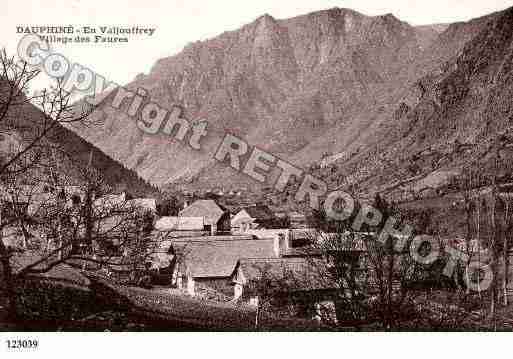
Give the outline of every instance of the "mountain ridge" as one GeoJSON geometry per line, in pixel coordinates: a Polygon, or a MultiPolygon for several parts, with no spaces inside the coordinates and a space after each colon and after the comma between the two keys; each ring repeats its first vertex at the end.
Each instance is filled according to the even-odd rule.
{"type": "Polygon", "coordinates": [[[447,62],[458,55],[465,45],[481,32],[488,22],[501,17],[502,11],[469,21],[447,25],[412,26],[391,15],[367,16],[352,10],[335,8],[280,20],[264,15],[237,30],[229,31],[208,40],[189,44],[178,54],[158,60],[147,75],[140,75],[126,87],[133,90],[142,87],[148,90],[152,99],[166,108],[181,104],[188,119],[207,118],[211,140],[206,140],[204,152],[195,152],[163,136],[144,136],[136,127],[133,120],[121,112],[104,107],[93,116],[102,123],[100,129],[74,129],[111,155],[137,171],[145,178],[161,186],[180,183],[187,187],[199,188],[221,182],[233,187],[248,182],[239,175],[215,162],[213,152],[226,131],[232,133],[299,166],[318,163],[324,153],[351,155],[373,147],[394,123],[389,120],[397,114],[399,103],[414,105],[422,91],[417,80],[432,72],[437,72],[447,62]]]}

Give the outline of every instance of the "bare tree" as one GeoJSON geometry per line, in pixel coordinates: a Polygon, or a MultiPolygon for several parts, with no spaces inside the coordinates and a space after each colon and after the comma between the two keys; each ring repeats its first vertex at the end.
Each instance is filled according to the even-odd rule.
{"type": "Polygon", "coordinates": [[[148,259],[151,251],[148,235],[148,216],[126,199],[111,203],[100,201],[101,197],[109,194],[110,188],[104,182],[100,173],[93,169],[90,161],[89,166],[80,166],[53,138],[55,130],[76,122],[85,123],[93,109],[74,106],[71,102],[71,94],[63,89],[61,80],[57,80],[54,88],[29,96],[31,82],[40,73],[2,51],[0,55],[0,131],[3,136],[13,140],[6,150],[2,149],[0,161],[0,177],[2,189],[3,215],[0,222],[0,236],[6,230],[21,229],[23,240],[22,246],[13,245],[5,236],[0,237],[0,276],[6,295],[9,320],[16,319],[16,285],[27,277],[47,272],[63,263],[87,270],[87,263],[94,263],[98,267],[107,266],[131,265],[137,268],[148,259]],[[75,181],[75,194],[69,193],[70,181],[75,181]],[[19,257],[30,257],[29,261],[18,262],[19,257]]]}

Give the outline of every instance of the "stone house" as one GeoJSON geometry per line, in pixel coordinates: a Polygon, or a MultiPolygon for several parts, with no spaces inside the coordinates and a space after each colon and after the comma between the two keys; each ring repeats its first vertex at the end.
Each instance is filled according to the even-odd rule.
{"type": "Polygon", "coordinates": [[[232,217],[231,221],[231,225],[232,231],[242,233],[250,229],[255,228],[272,228],[276,220],[272,211],[267,206],[263,205],[254,205],[252,206],[248,206],[241,209],[232,217]]]}
{"type": "Polygon", "coordinates": [[[213,200],[197,200],[190,205],[179,212],[179,217],[202,217],[204,220],[204,230],[209,231],[212,235],[224,233],[230,233],[230,212],[213,200]]]}
{"type": "Polygon", "coordinates": [[[326,319],[336,322],[336,307],[340,285],[333,278],[330,265],[321,257],[313,256],[311,257],[293,257],[258,259],[239,259],[231,277],[234,287],[235,299],[249,304],[258,305],[262,298],[276,310],[290,313],[296,316],[311,319],[326,319]]]}
{"type": "Polygon", "coordinates": [[[231,239],[227,236],[222,239],[216,239],[216,237],[209,237],[209,239],[178,241],[174,241],[168,251],[176,257],[176,266],[174,274],[174,281],[177,286],[187,287],[189,294],[194,295],[194,288],[196,283],[200,283],[229,296],[233,296],[234,290],[232,279],[232,274],[237,263],[240,258],[279,258],[279,252],[278,244],[273,238],[257,239],[251,237],[231,239]]]}

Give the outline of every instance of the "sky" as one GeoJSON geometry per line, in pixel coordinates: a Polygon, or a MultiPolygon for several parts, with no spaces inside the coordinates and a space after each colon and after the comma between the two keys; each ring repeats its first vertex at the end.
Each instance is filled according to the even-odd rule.
{"type": "Polygon", "coordinates": [[[76,27],[89,26],[125,26],[156,27],[155,33],[149,37],[131,37],[126,44],[83,44],[53,45],[54,50],[65,55],[69,60],[87,66],[112,81],[122,84],[130,83],[138,73],[148,73],[153,65],[158,59],[176,54],[188,43],[213,37],[225,31],[234,30],[266,13],[278,19],[286,18],[334,7],[349,8],[371,16],[392,13],[402,20],[414,25],[463,21],[513,6],[513,0],[453,0],[449,1],[435,0],[309,0],[245,0],[139,0],[135,1],[79,0],[2,0],[3,9],[0,15],[0,47],[6,48],[9,53],[14,54],[18,42],[21,37],[16,31],[17,26],[63,26],[72,25],[76,27]]]}

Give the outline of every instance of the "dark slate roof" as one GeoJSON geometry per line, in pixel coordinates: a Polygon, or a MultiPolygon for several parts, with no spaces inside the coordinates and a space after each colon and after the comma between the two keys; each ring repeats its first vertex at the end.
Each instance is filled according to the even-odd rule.
{"type": "Polygon", "coordinates": [[[155,229],[159,231],[202,231],[204,227],[204,217],[183,217],[165,216],[158,219],[155,224],[155,229]]]}
{"type": "Polygon", "coordinates": [[[182,217],[204,217],[208,225],[217,223],[226,211],[213,200],[197,200],[189,206],[180,211],[179,216],[182,217]]]}
{"type": "Polygon", "coordinates": [[[270,220],[274,218],[274,215],[272,211],[267,206],[263,205],[256,205],[254,206],[250,206],[242,208],[244,210],[253,218],[257,219],[258,220],[270,220]]]}
{"type": "Polygon", "coordinates": [[[241,282],[244,284],[254,285],[263,280],[270,289],[274,288],[280,291],[298,291],[328,289],[333,289],[338,287],[329,271],[329,267],[323,258],[302,258],[278,258],[256,259],[241,259],[233,273],[232,278],[234,282],[241,282]]]}
{"type": "Polygon", "coordinates": [[[180,260],[183,270],[188,271],[193,277],[199,278],[230,277],[234,270],[239,259],[244,258],[271,258],[276,257],[273,239],[227,239],[229,240],[192,241],[188,241],[173,243],[173,251],[184,260],[180,260]]]}

